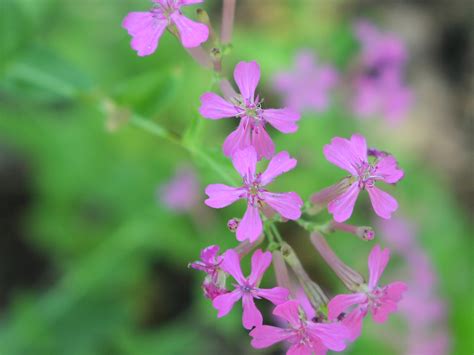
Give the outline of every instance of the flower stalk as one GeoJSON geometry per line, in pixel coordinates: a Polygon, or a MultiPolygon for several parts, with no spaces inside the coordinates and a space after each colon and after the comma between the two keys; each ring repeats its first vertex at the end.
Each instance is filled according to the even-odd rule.
{"type": "Polygon", "coordinates": [[[323,235],[316,231],[311,234],[310,239],[312,243],[316,249],[326,262],[341,280],[348,289],[354,292],[356,292],[364,282],[364,278],[357,272],[351,268],[341,261],[328,244],[326,240],[323,235]]]}

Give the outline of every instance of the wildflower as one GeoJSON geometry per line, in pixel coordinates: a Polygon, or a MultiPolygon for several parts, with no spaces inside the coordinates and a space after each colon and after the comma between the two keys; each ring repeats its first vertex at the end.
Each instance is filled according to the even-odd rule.
{"type": "Polygon", "coordinates": [[[131,46],[137,52],[139,56],[146,56],[152,54],[156,50],[160,38],[167,27],[173,32],[178,34],[183,46],[187,48],[197,47],[208,39],[209,31],[208,27],[204,24],[192,21],[183,15],[181,11],[181,7],[195,4],[203,2],[203,0],[152,0],[154,4],[153,8],[147,12],[130,12],[123,21],[122,25],[132,37],[131,46]]]}
{"type": "Polygon", "coordinates": [[[373,320],[377,323],[382,323],[386,321],[389,314],[397,310],[397,303],[402,299],[402,295],[407,289],[407,285],[402,282],[394,282],[384,286],[378,286],[379,280],[390,258],[390,253],[388,249],[382,250],[378,244],[372,250],[369,256],[368,262],[369,274],[369,283],[361,285],[360,292],[352,294],[344,294],[335,296],[328,304],[328,318],[332,320],[336,319],[345,311],[352,306],[357,305],[343,321],[351,333],[350,340],[353,340],[359,336],[362,328],[362,319],[366,316],[368,312],[371,312],[373,320]]]}
{"type": "Polygon", "coordinates": [[[221,268],[233,277],[237,283],[234,290],[228,293],[216,297],[213,301],[213,305],[218,311],[218,318],[222,317],[228,314],[238,300],[242,299],[243,311],[242,321],[245,328],[250,329],[255,326],[261,325],[263,321],[262,315],[254,303],[254,298],[264,298],[277,305],[286,301],[290,292],[286,289],[281,287],[276,287],[269,289],[263,289],[258,287],[263,276],[272,261],[272,256],[270,252],[263,252],[259,249],[253,254],[251,262],[252,268],[250,276],[246,278],[243,276],[240,265],[239,255],[235,250],[229,249],[224,253],[221,268]]]}
{"type": "Polygon", "coordinates": [[[329,104],[329,91],[334,88],[338,81],[338,74],[332,66],[317,64],[314,56],[309,50],[302,50],[296,55],[294,67],[291,71],[278,73],[274,78],[274,84],[276,91],[282,95],[287,106],[298,111],[311,111],[320,112],[325,110],[329,104]]]}
{"type": "Polygon", "coordinates": [[[287,321],[289,326],[288,328],[284,329],[278,327],[265,325],[258,326],[249,333],[252,338],[251,345],[255,348],[259,349],[268,347],[276,343],[286,340],[292,344],[288,350],[286,355],[297,355],[326,354],[327,350],[340,351],[344,350],[346,346],[345,341],[348,336],[347,328],[338,322],[330,323],[318,323],[308,320],[296,300],[290,300],[275,307],[273,314],[287,321]]]}
{"type": "Polygon", "coordinates": [[[282,133],[293,133],[298,129],[296,122],[300,119],[300,115],[296,112],[288,108],[278,109],[262,109],[262,101],[257,94],[255,97],[255,91],[260,79],[260,68],[258,64],[254,62],[241,62],[236,65],[234,72],[234,79],[240,91],[240,95],[233,97],[228,101],[212,92],[207,92],[201,96],[201,106],[199,111],[202,116],[209,119],[217,119],[233,117],[237,117],[241,118],[238,128],[227,137],[224,143],[223,148],[224,154],[229,157],[233,156],[236,151],[252,146],[255,148],[259,160],[263,157],[269,159],[273,156],[275,148],[273,143],[265,128],[267,122],[282,133]]]}
{"type": "Polygon", "coordinates": [[[360,191],[365,189],[369,194],[372,206],[377,215],[385,219],[389,219],[391,215],[398,207],[397,201],[389,194],[375,187],[376,181],[382,181],[389,184],[393,184],[400,180],[403,176],[403,171],[397,167],[397,162],[393,156],[389,155],[380,158],[376,158],[373,162],[369,162],[368,158],[366,141],[364,137],[358,134],[353,134],[350,140],[338,137],[332,139],[330,144],[325,146],[323,150],[327,160],[337,166],[347,171],[352,175],[350,178],[351,183],[346,190],[328,204],[328,211],[332,214],[336,222],[343,222],[350,218],[358,195],[360,191]]]}
{"type": "Polygon", "coordinates": [[[218,296],[228,292],[225,288],[225,283],[226,277],[225,273],[221,270],[220,265],[222,262],[223,257],[218,255],[219,250],[219,246],[213,245],[206,248],[201,251],[201,260],[188,264],[191,268],[205,272],[207,274],[202,285],[203,292],[206,297],[212,300],[218,296]]]}
{"type": "Polygon", "coordinates": [[[199,182],[195,172],[192,168],[186,167],[181,167],[176,172],[173,178],[166,184],[160,187],[158,193],[161,200],[164,205],[171,210],[179,212],[183,212],[190,211],[196,204],[199,198],[199,182]]]}
{"type": "Polygon", "coordinates": [[[406,48],[400,39],[391,34],[382,33],[370,23],[364,22],[358,22],[355,27],[356,36],[361,44],[362,50],[359,60],[361,67],[354,79],[355,96],[352,103],[355,114],[361,117],[367,117],[380,112],[390,121],[402,119],[412,102],[412,92],[403,84],[403,77],[407,56],[406,48]]]}
{"type": "Polygon", "coordinates": [[[257,154],[253,147],[247,147],[246,149],[238,151],[233,155],[233,164],[235,168],[243,178],[243,187],[233,187],[221,184],[214,184],[208,185],[205,191],[209,198],[204,203],[213,208],[222,208],[227,206],[240,199],[247,199],[247,209],[237,228],[236,233],[237,240],[242,241],[247,239],[251,242],[254,242],[262,232],[262,221],[259,212],[261,208],[267,204],[285,218],[292,220],[300,219],[303,202],[299,196],[294,192],[280,193],[273,193],[266,190],[265,186],[271,182],[279,175],[293,169],[296,165],[297,161],[289,156],[288,152],[280,152],[272,158],[265,172],[256,174],[257,154]]]}

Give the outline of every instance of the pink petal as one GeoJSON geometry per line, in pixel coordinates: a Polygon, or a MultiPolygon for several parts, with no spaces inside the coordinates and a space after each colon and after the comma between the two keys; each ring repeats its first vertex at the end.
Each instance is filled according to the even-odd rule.
{"type": "Polygon", "coordinates": [[[249,329],[255,326],[261,326],[263,322],[263,318],[260,312],[257,308],[254,302],[253,296],[247,293],[244,293],[242,298],[243,306],[243,311],[242,320],[244,328],[249,329]]]}
{"type": "Polygon", "coordinates": [[[284,319],[289,322],[291,326],[296,327],[300,324],[299,309],[299,302],[295,300],[291,300],[284,303],[278,305],[274,308],[273,313],[274,315],[284,319]]]}
{"type": "Polygon", "coordinates": [[[282,216],[288,219],[293,220],[298,220],[301,216],[301,209],[303,205],[303,202],[299,195],[294,192],[280,193],[264,192],[263,195],[264,201],[280,214],[282,216]]]}
{"type": "Polygon", "coordinates": [[[312,346],[305,345],[305,343],[302,343],[298,342],[291,346],[288,350],[286,354],[287,355],[310,355],[314,354],[314,350],[312,346]]]}
{"type": "Polygon", "coordinates": [[[204,117],[210,119],[218,119],[231,117],[236,116],[242,111],[216,94],[211,92],[207,92],[200,97],[201,105],[199,109],[199,113],[204,117]]]}
{"type": "Polygon", "coordinates": [[[202,250],[200,254],[201,260],[207,263],[212,264],[216,261],[216,258],[220,248],[219,247],[218,245],[212,245],[208,247],[207,247],[202,250]]]}
{"type": "Polygon", "coordinates": [[[373,208],[377,215],[385,219],[390,219],[392,213],[396,211],[398,207],[397,201],[389,194],[375,187],[370,187],[372,188],[367,188],[372,205],[373,208]]]}
{"type": "Polygon", "coordinates": [[[160,18],[150,12],[130,12],[124,19],[122,23],[122,27],[125,28],[132,37],[131,46],[137,53],[140,56],[146,56],[152,54],[157,48],[159,40],[163,33],[167,25],[167,21],[164,17],[160,18]]]}
{"type": "Polygon", "coordinates": [[[261,185],[264,186],[268,184],[273,181],[276,177],[293,169],[294,169],[297,163],[297,159],[291,158],[288,152],[284,151],[277,154],[273,157],[268,165],[267,169],[261,174],[261,185]]]}
{"type": "Polygon", "coordinates": [[[358,307],[351,312],[344,318],[342,322],[347,328],[349,332],[349,337],[347,338],[351,341],[353,341],[359,337],[361,333],[362,327],[362,321],[365,315],[363,311],[358,307]]]}
{"type": "Polygon", "coordinates": [[[215,298],[214,299],[212,303],[213,307],[218,310],[218,318],[220,318],[228,314],[232,309],[234,305],[242,296],[240,290],[234,290],[234,291],[220,295],[215,298]]]}
{"type": "Polygon", "coordinates": [[[209,31],[208,27],[204,24],[193,21],[182,15],[179,11],[174,11],[170,16],[171,19],[175,24],[179,32],[182,44],[186,48],[192,48],[197,47],[203,43],[207,41],[209,35],[209,31]]]}
{"type": "Polygon", "coordinates": [[[394,282],[393,282],[386,286],[387,297],[394,301],[399,302],[402,298],[402,294],[407,291],[408,287],[406,283],[398,281],[394,282]]]}
{"type": "Polygon", "coordinates": [[[259,213],[259,209],[255,206],[248,205],[247,209],[243,217],[238,226],[236,233],[237,240],[241,241],[248,240],[252,242],[256,241],[261,234],[263,229],[262,222],[259,213]]]}
{"type": "Polygon", "coordinates": [[[252,330],[249,334],[252,338],[251,344],[253,348],[260,349],[265,348],[282,341],[292,336],[293,334],[284,329],[278,328],[273,326],[261,325],[263,326],[258,326],[252,330]]]}
{"type": "Polygon", "coordinates": [[[272,140],[268,134],[263,126],[256,126],[252,128],[251,142],[252,146],[256,149],[259,161],[264,157],[269,160],[273,155],[275,150],[274,144],[272,140]]]}
{"type": "Polygon", "coordinates": [[[343,351],[346,347],[346,340],[349,336],[349,332],[345,326],[340,323],[311,323],[307,326],[312,336],[319,339],[325,347],[331,350],[336,351],[343,351]]]}
{"type": "Polygon", "coordinates": [[[259,249],[253,253],[251,261],[251,273],[248,279],[249,284],[253,286],[257,286],[262,278],[265,272],[270,265],[272,260],[272,256],[271,252],[267,251],[268,252],[263,252],[259,249]]]}
{"type": "Polygon", "coordinates": [[[328,211],[332,214],[335,221],[340,223],[346,221],[351,216],[360,190],[356,181],[342,194],[328,204],[328,211]]]}
{"type": "Polygon", "coordinates": [[[387,299],[387,300],[382,301],[379,307],[375,309],[371,309],[372,313],[372,317],[373,321],[380,324],[386,322],[390,313],[396,312],[397,308],[397,303],[391,300],[387,299]]]}
{"type": "Polygon", "coordinates": [[[258,289],[257,294],[259,296],[268,300],[274,304],[277,305],[281,304],[287,301],[288,299],[289,294],[289,290],[285,288],[281,287],[273,287],[275,288],[267,289],[258,289]]]}
{"type": "Polygon", "coordinates": [[[396,159],[392,156],[388,156],[384,157],[379,161],[377,162],[376,167],[376,175],[380,177],[384,182],[389,183],[395,183],[399,181],[404,175],[403,170],[399,169],[396,159]]]}
{"type": "Polygon", "coordinates": [[[237,282],[240,285],[244,284],[245,280],[241,270],[240,263],[240,258],[238,253],[233,249],[228,249],[222,256],[222,261],[220,265],[221,269],[232,276],[237,282]]]}
{"type": "Polygon", "coordinates": [[[205,204],[213,208],[222,208],[227,206],[233,203],[239,199],[245,196],[245,191],[241,188],[237,188],[229,186],[222,184],[211,184],[206,187],[205,192],[208,196],[208,199],[205,200],[205,204]]]}
{"type": "Polygon", "coordinates": [[[390,258],[390,252],[387,248],[382,251],[380,245],[375,245],[369,255],[368,262],[369,276],[369,280],[368,284],[370,290],[376,287],[383,272],[390,258]]]}
{"type": "Polygon", "coordinates": [[[231,157],[234,153],[240,149],[243,149],[251,145],[251,128],[247,119],[249,118],[243,117],[240,122],[238,128],[229,135],[224,142],[223,147],[224,154],[228,157],[231,157]]]}
{"type": "Polygon", "coordinates": [[[236,83],[239,88],[242,95],[249,103],[253,103],[255,94],[255,90],[257,86],[260,79],[260,67],[255,61],[249,62],[240,61],[236,66],[234,72],[234,79],[236,83]]]}
{"type": "Polygon", "coordinates": [[[298,127],[296,123],[301,117],[299,113],[295,111],[288,108],[281,109],[265,109],[263,113],[264,119],[276,129],[283,133],[293,133],[297,131],[298,127]]]}
{"type": "Polygon", "coordinates": [[[353,149],[356,154],[358,159],[362,161],[367,161],[368,157],[367,156],[367,145],[365,137],[359,134],[355,134],[353,135],[352,135],[350,140],[353,149]]]}
{"type": "Polygon", "coordinates": [[[367,300],[367,296],[363,293],[356,293],[354,294],[342,294],[338,295],[331,299],[328,305],[328,318],[331,320],[335,320],[342,313],[348,308],[353,305],[365,303],[367,300]]]}
{"type": "Polygon", "coordinates": [[[254,180],[256,168],[257,160],[257,154],[255,150],[252,146],[250,146],[235,152],[232,157],[232,162],[234,167],[246,182],[250,183],[254,180]]]}
{"type": "Polygon", "coordinates": [[[357,171],[356,167],[360,165],[363,162],[359,156],[359,152],[360,146],[356,144],[357,148],[356,150],[353,142],[344,138],[336,137],[332,139],[330,144],[324,146],[323,152],[327,160],[333,164],[349,172],[353,175],[357,175],[357,171]]]}

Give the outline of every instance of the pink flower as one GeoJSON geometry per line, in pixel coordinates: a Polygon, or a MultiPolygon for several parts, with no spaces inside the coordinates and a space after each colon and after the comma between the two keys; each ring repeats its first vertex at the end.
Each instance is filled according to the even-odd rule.
{"type": "Polygon", "coordinates": [[[223,150],[226,156],[231,157],[237,151],[253,145],[257,153],[259,160],[263,157],[269,159],[273,156],[275,148],[273,143],[265,128],[267,122],[282,133],[293,133],[298,129],[296,122],[300,119],[300,115],[296,112],[288,108],[278,109],[263,109],[261,106],[263,100],[259,100],[259,96],[255,97],[255,91],[260,79],[260,66],[255,62],[239,62],[235,68],[234,73],[234,77],[241,94],[226,101],[221,97],[211,92],[207,92],[201,96],[201,106],[199,111],[202,116],[209,119],[217,119],[235,117],[241,118],[238,128],[227,137],[223,146],[223,150]]]}
{"type": "Polygon", "coordinates": [[[372,250],[369,256],[368,262],[369,272],[369,283],[361,286],[362,291],[354,294],[344,294],[335,296],[328,304],[328,318],[332,320],[337,318],[345,311],[352,306],[357,305],[342,322],[347,326],[351,333],[350,340],[353,341],[360,335],[362,326],[362,320],[370,310],[373,320],[377,323],[382,323],[386,321],[389,314],[397,310],[397,303],[402,299],[402,295],[407,289],[407,285],[402,282],[394,282],[384,286],[378,286],[379,280],[390,258],[390,253],[388,249],[381,250],[380,246],[376,245],[372,250]]]}
{"type": "Polygon", "coordinates": [[[200,192],[199,191],[199,183],[195,171],[187,167],[177,169],[175,176],[166,184],[160,187],[159,192],[159,196],[164,205],[171,210],[179,212],[183,212],[190,211],[195,206],[199,199],[200,192]]]}
{"type": "Polygon", "coordinates": [[[353,134],[350,140],[338,137],[332,139],[331,144],[325,145],[323,151],[327,160],[337,166],[349,172],[351,175],[352,182],[346,190],[328,204],[328,210],[333,216],[335,221],[339,222],[343,222],[350,218],[358,195],[361,190],[367,190],[374,210],[377,215],[385,219],[389,219],[391,215],[398,207],[397,201],[389,194],[375,187],[376,181],[382,181],[389,184],[393,184],[400,180],[403,176],[403,171],[397,167],[397,162],[393,156],[388,155],[377,158],[371,163],[368,159],[366,139],[358,134],[353,134]]]}
{"type": "Polygon", "coordinates": [[[338,81],[338,74],[332,66],[316,64],[315,56],[308,50],[302,50],[296,55],[294,67],[290,72],[281,72],[274,77],[274,82],[276,91],[283,95],[285,104],[292,109],[299,111],[304,111],[309,110],[317,112],[325,111],[329,104],[329,91],[334,88],[338,81]]]}
{"type": "Polygon", "coordinates": [[[180,8],[186,6],[203,2],[203,0],[153,0],[154,6],[149,12],[132,12],[127,15],[123,21],[122,25],[132,37],[131,46],[137,52],[139,56],[146,56],[152,54],[156,50],[160,38],[167,27],[175,26],[184,47],[189,48],[196,47],[207,40],[209,34],[209,30],[207,26],[201,23],[195,22],[182,15],[180,8]]]}
{"type": "Polygon", "coordinates": [[[354,84],[355,94],[353,101],[353,111],[360,117],[368,117],[378,113],[382,114],[390,121],[398,121],[405,115],[412,102],[412,92],[403,84],[403,76],[407,59],[407,51],[401,40],[393,35],[380,32],[376,27],[369,23],[361,21],[355,25],[356,35],[362,46],[362,51],[359,59],[361,67],[355,78],[354,84]]]}
{"type": "Polygon", "coordinates": [[[251,345],[255,348],[259,349],[268,347],[272,345],[285,340],[292,344],[288,350],[286,355],[297,355],[326,354],[327,350],[340,351],[344,350],[346,346],[345,341],[349,335],[346,327],[337,322],[333,323],[318,323],[308,320],[306,316],[300,307],[298,301],[294,300],[290,300],[275,307],[273,314],[287,321],[289,326],[288,328],[284,329],[278,327],[265,325],[258,326],[249,333],[252,338],[251,345]]]}
{"type": "Polygon", "coordinates": [[[262,221],[259,212],[261,208],[267,204],[285,218],[292,220],[297,220],[301,215],[301,209],[303,202],[299,196],[295,192],[279,193],[272,193],[265,189],[265,186],[271,182],[279,175],[293,169],[296,165],[297,161],[289,156],[288,152],[280,152],[272,158],[265,172],[256,174],[257,154],[253,147],[249,147],[245,149],[237,151],[233,156],[233,165],[242,177],[244,185],[241,187],[233,187],[221,184],[214,184],[208,185],[205,191],[209,198],[204,203],[213,208],[223,208],[233,203],[239,199],[247,199],[247,209],[242,219],[239,223],[236,232],[236,236],[239,241],[249,240],[251,242],[256,241],[262,232],[262,221]]]}
{"type": "Polygon", "coordinates": [[[252,327],[261,325],[263,321],[262,315],[254,303],[254,298],[258,299],[264,298],[277,305],[286,301],[290,292],[286,289],[281,287],[276,287],[269,289],[263,289],[258,287],[263,276],[272,261],[272,256],[270,252],[263,252],[259,249],[253,254],[251,262],[252,266],[252,270],[250,276],[246,278],[243,276],[240,265],[239,255],[235,250],[231,249],[224,253],[221,268],[232,276],[237,281],[234,291],[219,296],[214,299],[213,305],[218,311],[218,318],[222,317],[228,314],[231,310],[236,302],[242,299],[243,309],[243,318],[242,316],[243,326],[247,329],[251,329],[252,327]]]}
{"type": "Polygon", "coordinates": [[[206,248],[201,251],[201,261],[196,261],[189,264],[191,268],[205,272],[207,274],[202,285],[203,292],[206,297],[212,300],[218,296],[228,292],[225,288],[226,275],[220,268],[223,258],[218,255],[219,250],[219,246],[213,245],[206,248]]]}

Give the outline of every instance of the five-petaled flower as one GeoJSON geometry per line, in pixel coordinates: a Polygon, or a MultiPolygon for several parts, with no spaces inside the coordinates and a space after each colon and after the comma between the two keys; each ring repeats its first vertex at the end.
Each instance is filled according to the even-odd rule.
{"type": "Polygon", "coordinates": [[[261,325],[263,321],[262,315],[254,303],[254,298],[258,299],[264,298],[277,305],[286,301],[289,295],[289,291],[285,288],[280,287],[276,287],[269,289],[263,289],[258,287],[263,276],[272,261],[272,256],[270,252],[263,252],[259,248],[253,255],[251,261],[252,268],[250,276],[246,278],[243,276],[240,265],[239,255],[235,250],[229,249],[223,255],[223,260],[221,264],[221,268],[233,277],[237,283],[234,290],[230,292],[216,297],[213,301],[213,305],[218,311],[218,318],[222,317],[228,314],[238,300],[242,299],[243,309],[243,314],[242,318],[243,326],[247,329],[251,329],[252,327],[261,325]]]}
{"type": "Polygon", "coordinates": [[[402,170],[398,168],[397,162],[393,156],[387,155],[376,158],[374,162],[369,162],[367,144],[365,138],[358,134],[353,134],[350,140],[338,137],[332,139],[331,144],[325,145],[323,151],[327,160],[337,166],[349,172],[351,175],[347,189],[328,204],[328,210],[337,222],[343,222],[350,218],[358,195],[361,190],[367,190],[373,207],[377,215],[388,220],[391,215],[398,207],[397,201],[389,194],[375,187],[376,181],[382,181],[389,184],[393,184],[397,182],[402,178],[404,174],[402,170]]]}
{"type": "Polygon", "coordinates": [[[329,319],[336,319],[345,311],[355,305],[357,305],[347,316],[343,321],[350,331],[350,340],[354,340],[360,335],[362,326],[362,321],[369,311],[371,312],[373,320],[378,323],[382,323],[386,321],[389,314],[397,310],[397,304],[401,299],[403,293],[408,289],[405,283],[397,281],[384,286],[378,286],[379,280],[390,258],[390,253],[388,249],[382,250],[378,244],[372,250],[369,256],[368,262],[369,274],[369,283],[361,285],[361,291],[353,294],[344,294],[335,296],[328,304],[328,315],[329,319]]]}
{"type": "Polygon", "coordinates": [[[223,259],[222,256],[218,256],[219,246],[215,245],[211,245],[200,252],[201,260],[188,264],[191,268],[205,272],[207,274],[203,282],[202,287],[205,296],[212,300],[218,296],[228,292],[225,287],[226,274],[220,269],[220,265],[223,259]]]}
{"type": "Polygon", "coordinates": [[[260,66],[255,62],[239,62],[235,68],[234,73],[234,78],[236,83],[240,90],[240,95],[232,98],[227,101],[213,92],[207,92],[201,96],[201,106],[199,111],[202,116],[209,119],[217,119],[235,117],[241,118],[238,128],[227,137],[223,146],[223,151],[226,156],[230,157],[237,151],[245,148],[249,146],[253,146],[257,153],[259,161],[262,157],[269,159],[273,156],[275,148],[273,143],[265,128],[267,122],[282,133],[294,133],[298,128],[296,123],[300,118],[300,114],[288,108],[278,109],[262,109],[262,101],[257,94],[255,98],[255,91],[260,79],[260,66]]]}
{"type": "Polygon", "coordinates": [[[343,351],[346,347],[345,341],[349,338],[349,333],[347,328],[339,322],[325,323],[316,322],[309,320],[296,300],[291,300],[276,306],[273,312],[274,315],[288,321],[289,328],[283,329],[278,327],[265,325],[258,326],[249,333],[252,338],[251,345],[258,349],[265,348],[282,341],[288,341],[291,345],[287,352],[287,355],[297,355],[326,354],[328,349],[335,351],[343,351]]]}
{"type": "Polygon", "coordinates": [[[179,35],[182,45],[187,48],[197,47],[208,39],[209,33],[208,27],[204,24],[192,21],[183,15],[180,9],[181,7],[195,4],[203,2],[205,0],[152,0],[154,4],[153,8],[146,12],[130,12],[123,21],[122,25],[132,37],[131,46],[137,52],[139,56],[146,56],[152,54],[156,49],[160,39],[165,29],[169,26],[176,30],[179,35]]]}
{"type": "Polygon", "coordinates": [[[412,92],[403,82],[404,71],[407,60],[407,51],[402,41],[393,34],[380,32],[374,25],[361,20],[355,26],[356,37],[362,45],[362,49],[359,60],[361,67],[354,80],[355,95],[352,103],[355,114],[363,118],[379,113],[383,114],[389,121],[396,121],[402,119],[412,102],[412,92]]]}
{"type": "Polygon", "coordinates": [[[221,184],[212,184],[207,186],[205,193],[209,196],[205,203],[209,206],[215,208],[222,208],[227,206],[240,199],[247,199],[247,209],[236,230],[236,236],[239,241],[248,240],[253,243],[260,235],[263,229],[262,222],[259,211],[266,204],[277,212],[286,219],[295,220],[299,219],[301,215],[302,200],[295,192],[279,193],[270,192],[264,188],[266,185],[273,181],[275,177],[294,168],[297,163],[296,159],[291,158],[287,152],[280,152],[272,158],[266,170],[262,173],[256,173],[257,153],[253,147],[247,147],[246,149],[237,151],[233,156],[232,161],[235,168],[243,178],[243,187],[233,187],[221,184]]]}
{"type": "Polygon", "coordinates": [[[275,90],[282,95],[285,103],[289,107],[298,111],[310,111],[319,112],[323,111],[328,107],[330,99],[330,92],[336,85],[338,81],[338,72],[330,65],[325,65],[319,64],[312,53],[308,50],[302,50],[296,55],[294,67],[291,71],[278,73],[274,78],[274,82],[275,90]]]}

